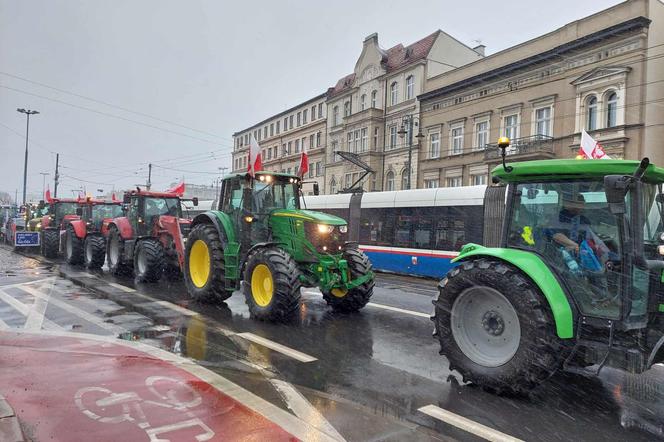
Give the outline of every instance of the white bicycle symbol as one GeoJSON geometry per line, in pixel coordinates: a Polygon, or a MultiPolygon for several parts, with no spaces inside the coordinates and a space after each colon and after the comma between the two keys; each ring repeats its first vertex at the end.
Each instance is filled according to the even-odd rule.
{"type": "Polygon", "coordinates": [[[162,376],[151,376],[144,381],[149,391],[159,400],[144,400],[135,392],[116,393],[103,387],[87,387],[79,389],[75,396],[75,403],[85,416],[102,423],[115,424],[123,422],[135,423],[139,428],[144,429],[152,442],[170,442],[170,439],[160,438],[159,435],[187,428],[198,427],[202,429],[202,433],[195,436],[196,440],[200,442],[210,440],[216,433],[189,410],[198,406],[202,403],[202,398],[199,393],[190,386],[178,380],[162,376]],[[146,404],[181,411],[190,419],[158,427],[152,427],[145,414],[142,406],[146,404]]]}

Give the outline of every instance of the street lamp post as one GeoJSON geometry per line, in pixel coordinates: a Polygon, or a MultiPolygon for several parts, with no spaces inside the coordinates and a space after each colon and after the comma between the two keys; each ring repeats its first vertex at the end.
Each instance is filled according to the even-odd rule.
{"type": "MultiPolygon", "coordinates": [[[[415,125],[419,128],[419,117],[412,115],[407,115],[403,117],[401,126],[398,133],[402,139],[408,134],[408,143],[409,147],[408,156],[407,173],[408,189],[410,190],[412,187],[412,160],[413,138],[413,129],[415,125]],[[408,130],[406,132],[406,126],[408,126],[408,130]]],[[[419,147],[419,142],[424,136],[420,130],[418,130],[418,134],[415,136],[418,140],[418,145],[419,147]]]]}
{"type": "Polygon", "coordinates": [[[25,205],[26,201],[27,172],[28,156],[28,149],[29,129],[29,125],[30,115],[39,114],[39,112],[35,110],[28,110],[21,108],[17,109],[18,112],[26,114],[27,118],[26,131],[26,143],[24,164],[24,168],[23,191],[23,205],[25,205]]]}

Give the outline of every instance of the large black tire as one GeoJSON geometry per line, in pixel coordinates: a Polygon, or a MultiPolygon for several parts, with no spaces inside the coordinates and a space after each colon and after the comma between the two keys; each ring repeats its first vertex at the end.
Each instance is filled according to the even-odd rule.
{"type": "Polygon", "coordinates": [[[449,272],[439,285],[439,298],[434,303],[434,317],[435,331],[441,346],[440,353],[448,357],[450,370],[456,370],[462,375],[464,382],[471,382],[498,394],[526,394],[558,370],[567,354],[568,345],[557,337],[553,319],[542,293],[533,281],[516,268],[502,261],[482,258],[463,262],[449,272]]]}
{"type": "Polygon", "coordinates": [[[106,256],[106,242],[103,236],[96,234],[86,236],[84,244],[84,263],[87,268],[92,270],[99,269],[103,266],[106,256]]]}
{"type": "Polygon", "coordinates": [[[83,263],[83,244],[84,240],[78,237],[73,227],[70,223],[66,228],[65,239],[65,257],[68,264],[73,265],[79,265],[83,263]]]}
{"type": "Polygon", "coordinates": [[[109,228],[108,238],[106,246],[106,254],[108,258],[108,266],[111,274],[118,276],[131,275],[133,268],[131,262],[126,262],[123,260],[125,243],[121,236],[117,227],[114,225],[109,228]]]}
{"type": "MultiPolygon", "coordinates": [[[[374,285],[374,279],[369,280],[356,288],[346,291],[333,290],[332,292],[323,291],[323,298],[334,310],[342,312],[351,312],[360,310],[368,303],[373,293],[374,285]]],[[[347,248],[344,253],[344,257],[348,263],[352,280],[365,275],[372,270],[372,264],[366,255],[360,250],[356,248],[347,248]]]]}
{"type": "Polygon", "coordinates": [[[299,277],[300,273],[295,261],[288,253],[277,247],[261,248],[248,257],[244,273],[243,292],[252,317],[263,320],[288,322],[293,319],[299,310],[301,285],[299,277]],[[264,273],[269,271],[269,283],[266,278],[259,278],[260,273],[264,273]],[[261,298],[261,291],[268,295],[261,298]],[[252,287],[252,281],[256,282],[256,287],[252,287]],[[258,284],[259,280],[263,283],[262,288],[258,284]]]}
{"type": "Polygon", "coordinates": [[[185,249],[184,279],[187,290],[190,296],[197,301],[206,302],[221,302],[229,298],[233,292],[226,289],[225,280],[225,265],[223,247],[219,234],[215,226],[210,224],[198,224],[189,233],[185,249]],[[192,249],[201,254],[192,260],[192,249]]]}
{"type": "Polygon", "coordinates": [[[42,249],[42,255],[47,258],[55,258],[58,256],[59,248],[59,230],[55,229],[46,229],[41,231],[42,249]]]}
{"type": "Polygon", "coordinates": [[[140,241],[136,247],[134,255],[134,270],[136,278],[140,282],[146,282],[150,283],[159,281],[164,271],[165,265],[165,254],[162,244],[156,239],[149,238],[140,241]]]}

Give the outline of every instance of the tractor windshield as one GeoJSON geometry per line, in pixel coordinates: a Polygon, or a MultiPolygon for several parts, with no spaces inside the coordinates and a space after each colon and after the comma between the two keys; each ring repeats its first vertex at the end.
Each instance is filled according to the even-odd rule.
{"type": "Polygon", "coordinates": [[[104,219],[109,218],[114,218],[122,216],[122,207],[118,204],[100,204],[92,206],[91,220],[90,221],[95,225],[100,226],[104,219]]]}
{"type": "Polygon", "coordinates": [[[549,182],[543,183],[526,183],[517,185],[507,238],[508,246],[536,252],[565,282],[585,315],[617,319],[620,315],[621,301],[620,292],[621,276],[620,239],[615,217],[609,210],[602,180],[590,181],[549,182]]]}
{"type": "Polygon", "coordinates": [[[276,209],[299,209],[299,199],[296,184],[287,181],[288,179],[282,181],[278,179],[270,182],[255,181],[253,192],[253,206],[256,213],[261,214],[269,213],[276,209]]]}
{"type": "Polygon", "coordinates": [[[57,225],[61,222],[65,215],[71,215],[76,214],[76,210],[78,206],[78,204],[74,202],[60,202],[55,205],[55,221],[57,225]]]}
{"type": "Polygon", "coordinates": [[[145,218],[148,219],[165,215],[181,217],[181,207],[179,198],[176,197],[172,198],[166,198],[146,197],[145,202],[145,218]]]}

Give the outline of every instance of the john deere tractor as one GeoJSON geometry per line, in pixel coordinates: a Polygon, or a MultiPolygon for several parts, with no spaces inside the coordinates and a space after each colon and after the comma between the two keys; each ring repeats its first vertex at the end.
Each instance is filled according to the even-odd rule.
{"type": "Polygon", "coordinates": [[[493,170],[494,185],[488,188],[485,200],[485,246],[470,243],[464,246],[455,260],[457,264],[439,284],[439,296],[434,302],[435,333],[452,370],[458,370],[465,380],[499,393],[527,393],[559,369],[600,371],[605,364],[637,374],[664,360],[664,226],[662,222],[664,169],[653,166],[648,161],[602,160],[544,160],[505,164],[505,150],[510,141],[501,139],[504,163],[493,170]]]}
{"type": "Polygon", "coordinates": [[[205,212],[194,218],[185,251],[185,281],[188,291],[194,298],[220,301],[229,298],[241,285],[252,316],[258,319],[278,321],[290,319],[300,306],[300,287],[318,287],[329,305],[339,311],[356,311],[365,306],[373,293],[374,277],[370,261],[355,245],[347,241],[347,223],[343,219],[323,213],[300,209],[300,179],[294,175],[260,172],[254,177],[247,175],[232,175],[223,180],[218,210],[205,212]]]}

